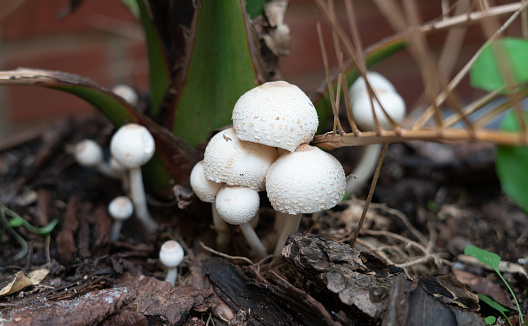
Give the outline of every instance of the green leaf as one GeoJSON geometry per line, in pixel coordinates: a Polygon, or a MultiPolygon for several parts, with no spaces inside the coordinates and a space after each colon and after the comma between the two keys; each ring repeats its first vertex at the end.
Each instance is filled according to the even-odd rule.
{"type": "Polygon", "coordinates": [[[247,0],[246,6],[246,10],[250,18],[253,19],[258,16],[263,16],[264,14],[265,0],[247,0]]]}
{"type": "Polygon", "coordinates": [[[485,318],[485,324],[487,325],[491,325],[495,323],[497,319],[495,319],[497,318],[493,316],[489,316],[485,318]]]}
{"type": "MultiPolygon", "coordinates": [[[[522,208],[524,211],[528,212],[528,182],[525,181],[528,180],[528,147],[520,146],[509,146],[501,145],[497,147],[495,160],[496,162],[496,171],[500,181],[503,192],[522,208]]],[[[516,111],[510,111],[507,114],[501,126],[501,130],[505,131],[514,132],[522,130],[521,129],[516,111]]],[[[528,121],[528,113],[524,113],[525,120],[528,121]]]]}
{"type": "Polygon", "coordinates": [[[250,89],[256,86],[258,78],[249,45],[250,41],[246,27],[247,20],[240,0],[203,0],[197,10],[195,36],[190,54],[190,62],[185,76],[185,80],[178,92],[178,96],[174,104],[175,114],[172,118],[173,124],[172,129],[173,133],[193,147],[206,140],[213,130],[231,123],[231,113],[238,98],[250,89]]]}
{"type": "Polygon", "coordinates": [[[17,216],[19,217],[11,218],[13,219],[9,220],[9,226],[14,228],[22,226],[26,221],[21,217],[17,216]]]}
{"type": "Polygon", "coordinates": [[[171,82],[169,65],[165,48],[158,32],[154,24],[145,0],[136,0],[136,3],[139,9],[139,17],[144,30],[148,56],[149,66],[150,101],[150,115],[152,116],[159,111],[162,102],[165,96],[171,82]]]}
{"type": "Polygon", "coordinates": [[[481,262],[492,268],[494,271],[499,272],[498,269],[501,258],[496,254],[472,245],[470,245],[465,248],[464,253],[466,255],[472,256],[476,258],[481,262]]]}
{"type": "Polygon", "coordinates": [[[483,50],[471,68],[470,75],[471,85],[476,88],[480,88],[489,91],[494,91],[502,88],[507,85],[505,77],[508,73],[511,74],[513,85],[525,84],[528,80],[528,41],[518,38],[503,38],[492,43],[483,50]]]}
{"type": "Polygon", "coordinates": [[[200,152],[191,148],[179,139],[175,138],[169,131],[129,105],[125,100],[90,80],[77,75],[61,72],[36,69],[19,69],[12,71],[0,71],[0,85],[8,85],[37,86],[60,90],[77,96],[92,104],[102,113],[117,127],[129,122],[135,122],[145,126],[153,136],[156,142],[156,156],[142,169],[147,175],[144,179],[146,184],[155,190],[170,190],[174,184],[189,185],[188,177],[193,166],[200,158],[200,152]]]}
{"type": "Polygon", "coordinates": [[[510,320],[505,313],[509,311],[509,310],[491,298],[483,294],[478,293],[477,295],[479,299],[479,301],[481,301],[485,303],[491,307],[496,310],[505,317],[508,321],[511,326],[512,324],[510,320]]]}
{"type": "Polygon", "coordinates": [[[135,17],[139,17],[140,12],[138,4],[136,0],[121,0],[121,2],[125,4],[129,9],[131,12],[135,17]]]}

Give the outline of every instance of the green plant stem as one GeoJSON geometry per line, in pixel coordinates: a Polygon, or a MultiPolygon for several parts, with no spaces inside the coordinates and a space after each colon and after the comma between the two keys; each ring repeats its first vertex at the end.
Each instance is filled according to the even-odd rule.
{"type": "Polygon", "coordinates": [[[495,270],[498,275],[507,287],[509,290],[515,302],[519,314],[520,324],[524,325],[524,321],[520,307],[515,295],[513,291],[506,280],[503,277],[498,269],[496,270],[495,270]]]}
{"type": "Polygon", "coordinates": [[[10,226],[5,215],[7,209],[4,205],[0,206],[0,218],[6,227],[8,231],[11,235],[21,246],[22,247],[18,254],[13,257],[13,261],[20,259],[26,255],[28,251],[28,245],[26,241],[10,226]]]}

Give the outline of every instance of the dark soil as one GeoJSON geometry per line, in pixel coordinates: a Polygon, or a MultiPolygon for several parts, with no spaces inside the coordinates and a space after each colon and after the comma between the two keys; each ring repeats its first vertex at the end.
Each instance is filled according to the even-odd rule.
{"type": "MultiPolygon", "coordinates": [[[[356,229],[368,188],[359,198],[344,202],[328,212],[303,217],[299,234],[291,239],[282,257],[270,257],[253,263],[238,230],[232,227],[233,243],[226,256],[214,251],[215,232],[211,226],[210,206],[193,199],[190,206],[180,209],[176,200],[168,202],[150,195],[151,214],[162,224],[154,235],[148,234],[134,218],[125,222],[120,241],[110,243],[111,220],[106,211],[107,202],[124,193],[118,181],[106,178],[95,171],[78,166],[68,151],[71,145],[86,137],[107,146],[113,129],[100,117],[65,121],[0,140],[0,202],[38,228],[58,219],[58,226],[48,235],[38,235],[21,226],[14,229],[29,246],[27,255],[15,260],[22,247],[4,223],[0,223],[1,236],[0,291],[18,275],[44,269],[49,273],[44,279],[11,294],[0,296],[0,324],[9,325],[368,325],[483,325],[483,318],[492,315],[502,318],[497,322],[506,323],[499,313],[477,299],[473,293],[484,293],[511,310],[507,314],[514,325],[518,324],[518,316],[511,296],[496,274],[462,255],[466,246],[472,244],[499,254],[503,261],[512,263],[504,268],[503,274],[519,300],[521,311],[528,311],[528,283],[524,269],[528,258],[528,220],[526,215],[501,193],[494,167],[494,146],[486,144],[460,144],[448,145],[421,143],[394,144],[389,147],[374,196],[373,203],[354,251],[348,246],[356,229]],[[163,281],[165,272],[157,257],[161,243],[173,238],[183,245],[186,252],[175,288],[163,281]]],[[[257,232],[263,237],[272,228],[274,214],[265,202],[257,232]]],[[[358,150],[342,149],[332,152],[343,164],[350,173],[358,150]]]]}

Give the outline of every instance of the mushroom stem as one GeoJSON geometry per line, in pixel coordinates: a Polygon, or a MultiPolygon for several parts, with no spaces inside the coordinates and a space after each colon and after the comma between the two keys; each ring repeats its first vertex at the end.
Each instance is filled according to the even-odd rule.
{"type": "Polygon", "coordinates": [[[268,249],[272,249],[277,243],[278,238],[281,231],[285,222],[289,215],[290,214],[279,212],[277,211],[275,215],[274,227],[272,232],[264,239],[266,246],[268,249]]]}
{"type": "Polygon", "coordinates": [[[287,214],[288,216],[284,216],[285,219],[282,230],[280,234],[275,248],[274,255],[280,255],[283,248],[289,235],[295,233],[298,229],[302,218],[302,214],[290,215],[292,214],[287,214]]]}
{"type": "Polygon", "coordinates": [[[371,145],[366,145],[363,150],[361,154],[360,159],[352,174],[358,178],[351,177],[347,179],[346,189],[346,193],[350,195],[359,191],[369,178],[373,175],[379,156],[382,145],[380,144],[375,144],[371,145]]]}
{"type": "Polygon", "coordinates": [[[169,267],[167,270],[165,281],[171,283],[171,284],[173,287],[177,278],[178,270],[177,272],[177,267],[169,267]]]}
{"type": "Polygon", "coordinates": [[[216,208],[216,205],[213,201],[212,206],[213,223],[216,229],[217,233],[216,242],[217,250],[225,253],[228,249],[230,240],[229,229],[228,225],[220,216],[216,208]]]}
{"type": "Polygon", "coordinates": [[[156,230],[158,225],[151,217],[148,211],[142,178],[141,167],[136,168],[132,168],[129,170],[130,176],[130,188],[132,201],[135,209],[136,215],[150,233],[154,233],[156,230]]]}
{"type": "Polygon", "coordinates": [[[258,257],[265,257],[267,253],[265,247],[260,240],[258,236],[252,227],[251,228],[250,222],[246,222],[239,225],[243,234],[245,237],[250,247],[251,247],[258,257]]]}
{"type": "Polygon", "coordinates": [[[111,242],[116,242],[119,238],[119,237],[123,223],[123,221],[119,220],[115,220],[112,227],[111,240],[111,242]]]}

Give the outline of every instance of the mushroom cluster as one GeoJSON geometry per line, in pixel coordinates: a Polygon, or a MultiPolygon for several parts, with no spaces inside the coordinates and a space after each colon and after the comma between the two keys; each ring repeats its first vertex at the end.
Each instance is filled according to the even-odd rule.
{"type": "MultiPolygon", "coordinates": [[[[354,120],[361,131],[376,131],[376,125],[374,115],[382,129],[393,129],[393,122],[399,124],[403,120],[406,110],[406,106],[403,98],[399,95],[391,82],[379,73],[373,72],[367,72],[366,78],[360,77],[353,83],[349,90],[349,95],[352,105],[352,111],[354,120]],[[374,96],[371,97],[367,84],[367,80],[372,91],[374,96]]],[[[382,146],[378,144],[366,145],[359,163],[356,167],[353,173],[358,180],[353,183],[351,177],[347,183],[347,193],[351,194],[358,191],[366,181],[373,174],[382,146]]]]}
{"type": "MultiPolygon", "coordinates": [[[[213,201],[213,217],[216,209],[219,217],[229,224],[239,225],[249,244],[257,256],[264,256],[266,251],[264,246],[249,223],[257,213],[259,205],[259,197],[257,192],[265,190],[274,209],[278,212],[275,229],[281,232],[274,238],[276,242],[275,254],[279,253],[285,243],[287,236],[296,231],[303,213],[311,213],[331,208],[342,199],[345,189],[345,175],[341,164],[331,155],[307,144],[312,141],[318,126],[318,118],[315,108],[305,93],[296,86],[283,81],[266,83],[246,92],[236,103],[232,114],[233,128],[221,131],[211,139],[205,151],[203,166],[203,175],[191,179],[191,186],[201,200],[213,201]],[[217,184],[209,185],[207,197],[202,191],[203,179],[217,184]]],[[[214,221],[218,229],[224,229],[214,221]]]]}
{"type": "Polygon", "coordinates": [[[86,167],[95,168],[104,175],[115,178],[121,178],[125,191],[130,192],[131,200],[123,196],[118,197],[111,201],[108,207],[108,212],[114,220],[114,224],[111,238],[113,242],[117,241],[123,221],[131,216],[133,211],[149,232],[153,233],[157,227],[157,223],[151,218],[147,207],[141,171],[141,166],[147,163],[155,153],[155,144],[152,136],[145,127],[132,123],[123,126],[113,135],[110,145],[111,158],[107,163],[104,159],[103,150],[95,141],[86,139],[79,142],[73,147],[73,155],[79,164],[86,167]]]}

